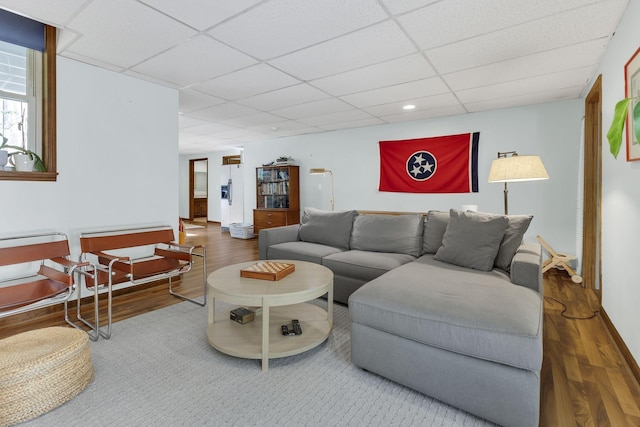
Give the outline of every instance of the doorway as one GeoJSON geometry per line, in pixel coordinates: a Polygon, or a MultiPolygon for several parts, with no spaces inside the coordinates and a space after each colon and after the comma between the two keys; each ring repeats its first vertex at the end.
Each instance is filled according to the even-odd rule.
{"type": "Polygon", "coordinates": [[[602,96],[601,75],[599,75],[585,100],[584,145],[584,189],[582,270],[583,284],[585,288],[597,290],[597,296],[601,299],[602,290],[601,259],[601,232],[602,166],[602,96]]]}
{"type": "Polygon", "coordinates": [[[207,223],[208,217],[208,159],[204,158],[202,159],[191,159],[189,162],[189,219],[193,220],[200,219],[207,223]]]}

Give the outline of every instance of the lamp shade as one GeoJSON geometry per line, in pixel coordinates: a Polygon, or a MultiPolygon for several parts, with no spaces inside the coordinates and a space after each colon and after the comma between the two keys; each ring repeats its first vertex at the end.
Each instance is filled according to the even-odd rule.
{"type": "Polygon", "coordinates": [[[493,160],[489,175],[488,182],[492,183],[499,182],[510,182],[540,180],[549,179],[549,176],[539,156],[529,155],[515,155],[510,157],[503,157],[493,160]]]}
{"type": "Polygon", "coordinates": [[[310,170],[310,174],[324,174],[330,171],[326,170],[328,169],[322,168],[311,168],[310,170]]]}

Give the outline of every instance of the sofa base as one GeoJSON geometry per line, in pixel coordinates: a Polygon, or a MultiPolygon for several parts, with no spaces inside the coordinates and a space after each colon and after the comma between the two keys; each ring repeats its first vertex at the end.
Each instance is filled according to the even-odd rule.
{"type": "Polygon", "coordinates": [[[351,328],[351,352],[352,362],[357,366],[377,374],[480,417],[504,426],[537,426],[539,421],[540,389],[540,379],[537,373],[463,355],[432,347],[353,322],[351,328]]]}
{"type": "Polygon", "coordinates": [[[342,276],[334,275],[334,301],[336,301],[344,304],[348,304],[348,300],[350,295],[366,283],[365,281],[342,276]]]}

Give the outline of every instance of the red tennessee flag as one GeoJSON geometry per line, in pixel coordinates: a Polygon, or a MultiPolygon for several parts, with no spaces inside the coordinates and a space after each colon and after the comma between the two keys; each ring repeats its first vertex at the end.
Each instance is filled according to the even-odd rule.
{"type": "Polygon", "coordinates": [[[478,192],[478,172],[477,163],[479,136],[479,132],[455,135],[416,139],[379,142],[380,156],[380,179],[379,190],[387,192],[435,193],[459,193],[478,192]]]}

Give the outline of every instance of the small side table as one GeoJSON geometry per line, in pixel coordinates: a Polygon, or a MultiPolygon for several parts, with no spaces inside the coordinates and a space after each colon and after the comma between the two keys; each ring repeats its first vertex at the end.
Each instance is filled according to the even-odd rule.
{"type": "Polygon", "coordinates": [[[269,359],[295,355],[316,347],[327,339],[333,324],[333,274],[331,270],[318,264],[300,261],[272,260],[278,262],[295,264],[295,271],[282,279],[274,281],[240,277],[240,270],[255,264],[255,261],[228,266],[211,273],[207,279],[209,288],[209,314],[206,334],[210,345],[219,351],[237,357],[262,360],[262,371],[267,371],[269,359]],[[254,321],[243,324],[230,320],[229,311],[216,312],[215,299],[242,306],[261,308],[254,321]],[[303,332],[300,336],[282,336],[280,325],[291,323],[291,319],[299,319],[303,332]],[[307,302],[327,294],[327,310],[307,302]]]}

